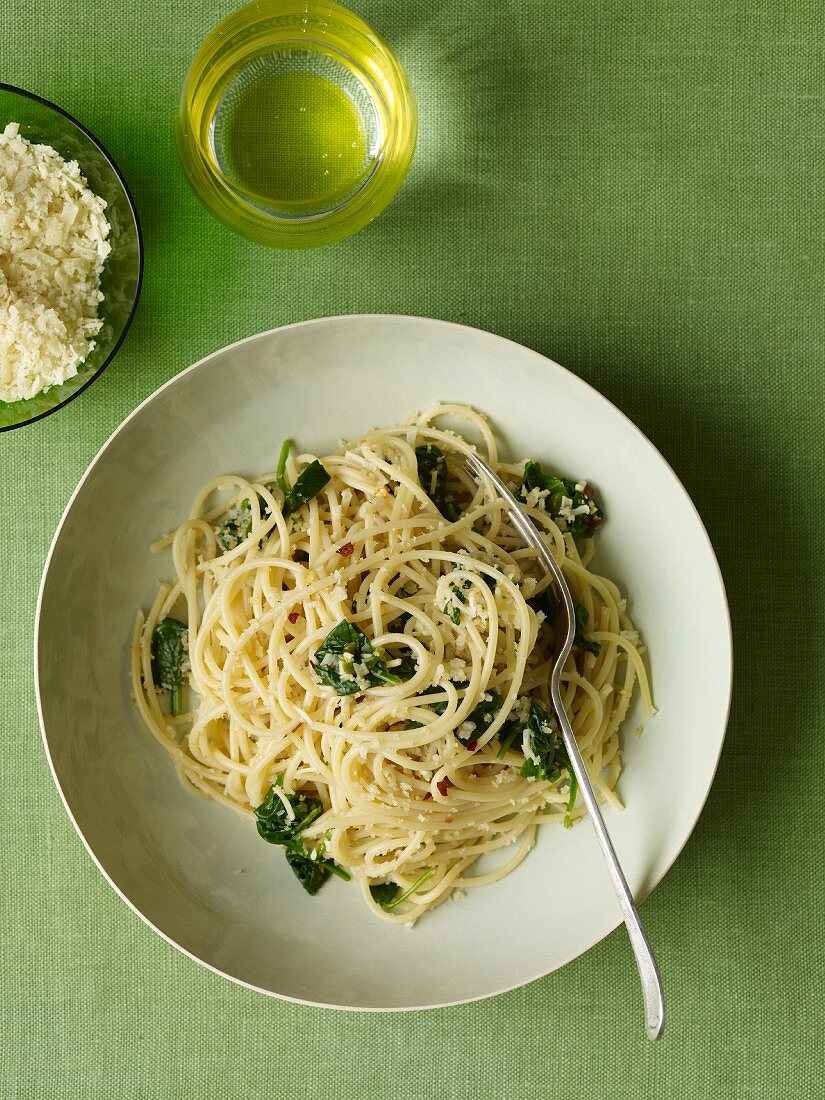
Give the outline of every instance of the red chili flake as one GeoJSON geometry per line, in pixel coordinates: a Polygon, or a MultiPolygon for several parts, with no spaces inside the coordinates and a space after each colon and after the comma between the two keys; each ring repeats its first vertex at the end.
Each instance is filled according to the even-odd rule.
{"type": "Polygon", "coordinates": [[[300,611],[294,611],[289,613],[287,617],[289,622],[292,624],[295,624],[300,616],[300,611]]]}
{"type": "Polygon", "coordinates": [[[453,823],[454,819],[452,815],[449,815],[444,817],[444,823],[449,824],[453,823]]]}
{"type": "Polygon", "coordinates": [[[473,752],[477,749],[478,745],[478,739],[474,739],[467,742],[466,747],[469,751],[473,752]]]}
{"type": "Polygon", "coordinates": [[[597,527],[601,522],[601,517],[595,516],[589,516],[584,519],[585,526],[593,528],[597,527]]]}
{"type": "Polygon", "coordinates": [[[432,800],[432,795],[429,791],[424,794],[423,800],[425,801],[428,800],[432,800]]]}
{"type": "Polygon", "coordinates": [[[448,788],[453,785],[449,777],[446,777],[437,783],[437,788],[442,797],[446,797],[448,788]]]}
{"type": "Polygon", "coordinates": [[[345,557],[349,556],[353,553],[354,549],[352,542],[348,542],[343,545],[336,550],[341,555],[345,557]]]}
{"type": "Polygon", "coordinates": [[[592,488],[586,483],[582,491],[584,496],[589,500],[592,500],[594,497],[594,493],[592,488]]]}

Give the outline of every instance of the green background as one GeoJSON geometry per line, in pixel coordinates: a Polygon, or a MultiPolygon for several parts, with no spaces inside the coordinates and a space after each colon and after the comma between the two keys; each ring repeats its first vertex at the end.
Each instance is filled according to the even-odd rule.
{"type": "Polygon", "coordinates": [[[80,118],[109,147],[131,184],[144,225],[147,272],[140,310],[121,354],[88,392],[54,417],[1,436],[2,516],[3,795],[0,804],[3,993],[2,1096],[45,1098],[439,1098],[822,1098],[823,978],[823,564],[825,264],[822,251],[825,36],[820,3],[773,0],[503,2],[354,0],[353,7],[385,35],[408,69],[421,106],[421,144],[409,180],[385,215],[353,240],[313,253],[277,253],[237,239],[203,212],[182,182],[171,131],[178,85],[200,39],[232,5],[222,0],[4,0],[0,77],[53,99],[80,118]],[[645,1042],[636,974],[621,930],[558,974],[490,1002],[414,1015],[337,1014],[270,1001],[204,971],[158,938],[117,898],[90,861],[62,808],[41,749],[32,685],[31,638],[38,579],[51,536],[74,485],[107,436],[136,404],[184,366],[230,341],[287,321],[352,311],[410,312],[486,327],[545,352],[589,380],[628,413],[665,453],[695,499],[717,549],[730,594],[737,653],[733,713],[721,765],[705,813],[679,861],[643,909],[669,994],[669,1033],[660,1045],[645,1042]]]}

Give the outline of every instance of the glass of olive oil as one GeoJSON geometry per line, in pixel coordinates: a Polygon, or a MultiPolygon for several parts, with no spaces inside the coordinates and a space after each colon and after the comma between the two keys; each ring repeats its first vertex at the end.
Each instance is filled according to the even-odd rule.
{"type": "Polygon", "coordinates": [[[192,64],[183,87],[178,118],[178,142],[182,162],[191,187],[209,210],[233,229],[258,242],[284,248],[306,248],[340,240],[362,228],[386,207],[402,184],[411,163],[417,135],[417,108],[406,76],[392,52],[359,17],[331,0],[256,0],[224,19],[205,40],[192,64]]]}

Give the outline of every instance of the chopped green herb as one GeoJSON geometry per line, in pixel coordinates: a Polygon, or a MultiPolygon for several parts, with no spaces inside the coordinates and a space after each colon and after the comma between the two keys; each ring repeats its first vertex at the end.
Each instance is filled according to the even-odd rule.
{"type": "Polygon", "coordinates": [[[330,475],[322,464],[316,459],[306,466],[293,485],[286,493],[282,506],[282,512],[285,518],[297,511],[311,499],[319,493],[330,480],[330,475]]]}
{"type": "Polygon", "coordinates": [[[173,717],[181,714],[183,709],[183,690],[185,674],[189,669],[188,640],[188,630],[184,624],[173,618],[165,618],[158,623],[153,632],[151,641],[152,673],[153,682],[156,686],[171,692],[170,712],[173,717]]]}
{"type": "Polygon", "coordinates": [[[287,496],[288,490],[285,479],[285,473],[286,465],[292,444],[290,440],[286,439],[282,445],[276,470],[276,483],[284,498],[287,496]]]}
{"type": "Polygon", "coordinates": [[[572,770],[568,768],[569,780],[569,791],[567,804],[563,824],[565,828],[570,828],[572,824],[572,811],[576,801],[578,786],[578,781],[576,776],[572,770]]]}
{"type": "Polygon", "coordinates": [[[598,656],[601,649],[600,643],[586,638],[584,633],[589,619],[589,614],[585,607],[577,603],[574,603],[575,618],[576,628],[574,640],[574,644],[594,655],[598,656]]]}
{"type": "Polygon", "coordinates": [[[227,519],[216,530],[216,541],[219,548],[224,552],[233,549],[249,535],[252,525],[252,517],[250,501],[246,499],[227,513],[227,519]]]}
{"type": "Polygon", "coordinates": [[[322,684],[332,687],[341,696],[351,695],[385,683],[399,684],[414,674],[418,664],[409,657],[401,660],[395,671],[390,671],[384,650],[374,648],[365,634],[355,624],[343,619],[327,636],[323,643],[315,653],[313,663],[316,676],[322,684]]]}
{"type": "MultiPolygon", "coordinates": [[[[216,541],[219,548],[224,552],[233,549],[247,538],[251,532],[253,524],[252,508],[249,499],[244,499],[238,505],[227,512],[227,517],[222,525],[216,528],[216,541]]],[[[270,514],[270,509],[265,499],[258,494],[259,507],[261,518],[267,518],[270,514]]]]}
{"type": "Polygon", "coordinates": [[[516,498],[525,503],[531,491],[538,490],[542,494],[538,505],[548,512],[566,530],[578,538],[590,538],[603,520],[603,514],[588,483],[577,483],[568,479],[561,479],[554,475],[544,473],[539,463],[528,461],[525,465],[523,477],[515,491],[516,498]],[[577,488],[578,484],[582,485],[581,489],[577,488]]]}
{"type": "MultiPolygon", "coordinates": [[[[224,552],[233,549],[250,536],[253,525],[253,518],[251,504],[249,499],[243,499],[239,504],[228,511],[224,523],[216,528],[216,541],[219,548],[224,552]]],[[[268,502],[258,493],[259,511],[262,519],[267,519],[271,513],[268,502]]],[[[263,539],[258,544],[263,547],[263,539]]]]}
{"type": "Polygon", "coordinates": [[[461,615],[461,605],[467,605],[467,597],[464,591],[470,587],[470,580],[464,579],[460,586],[456,584],[450,584],[451,597],[444,609],[444,613],[450,617],[453,623],[457,625],[460,621],[461,615]]]}
{"type": "Polygon", "coordinates": [[[446,460],[440,448],[433,444],[424,444],[416,447],[417,468],[419,483],[440,513],[452,523],[460,516],[460,511],[454,497],[447,493],[447,484],[448,470],[446,460]]]}

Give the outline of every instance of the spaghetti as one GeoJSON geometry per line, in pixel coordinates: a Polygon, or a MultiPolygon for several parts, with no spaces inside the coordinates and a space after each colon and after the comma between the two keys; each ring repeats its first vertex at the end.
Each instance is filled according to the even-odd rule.
{"type": "Polygon", "coordinates": [[[541,822],[570,822],[582,813],[549,702],[548,683],[553,651],[549,581],[537,568],[535,555],[508,525],[506,507],[466,472],[460,457],[474,446],[437,423],[445,417],[460,421],[480,440],[479,451],[517,492],[563,570],[578,608],[579,634],[561,677],[564,703],[593,783],[602,799],[620,808],[615,788],[622,767],[619,734],[637,682],[647,714],[654,712],[640,641],[615,583],[591,571],[592,538],[602,516],[587,483],[560,482],[533,463],[503,464],[486,418],[465,406],[441,405],[391,428],[374,430],[321,460],[305,454],[254,480],[224,475],[201,488],[184,523],[152,549],[171,548],[177,581],[161,586],[148,615],[138,614],[132,650],[132,686],[142,720],[169,752],[187,786],[257,820],[262,837],[284,845],[290,866],[312,894],[333,871],[356,881],[370,910],[386,920],[407,925],[457,892],[499,880],[525,859],[541,822]],[[160,626],[178,616],[186,622],[178,676],[188,683],[189,710],[173,717],[166,703],[160,626]]]}

